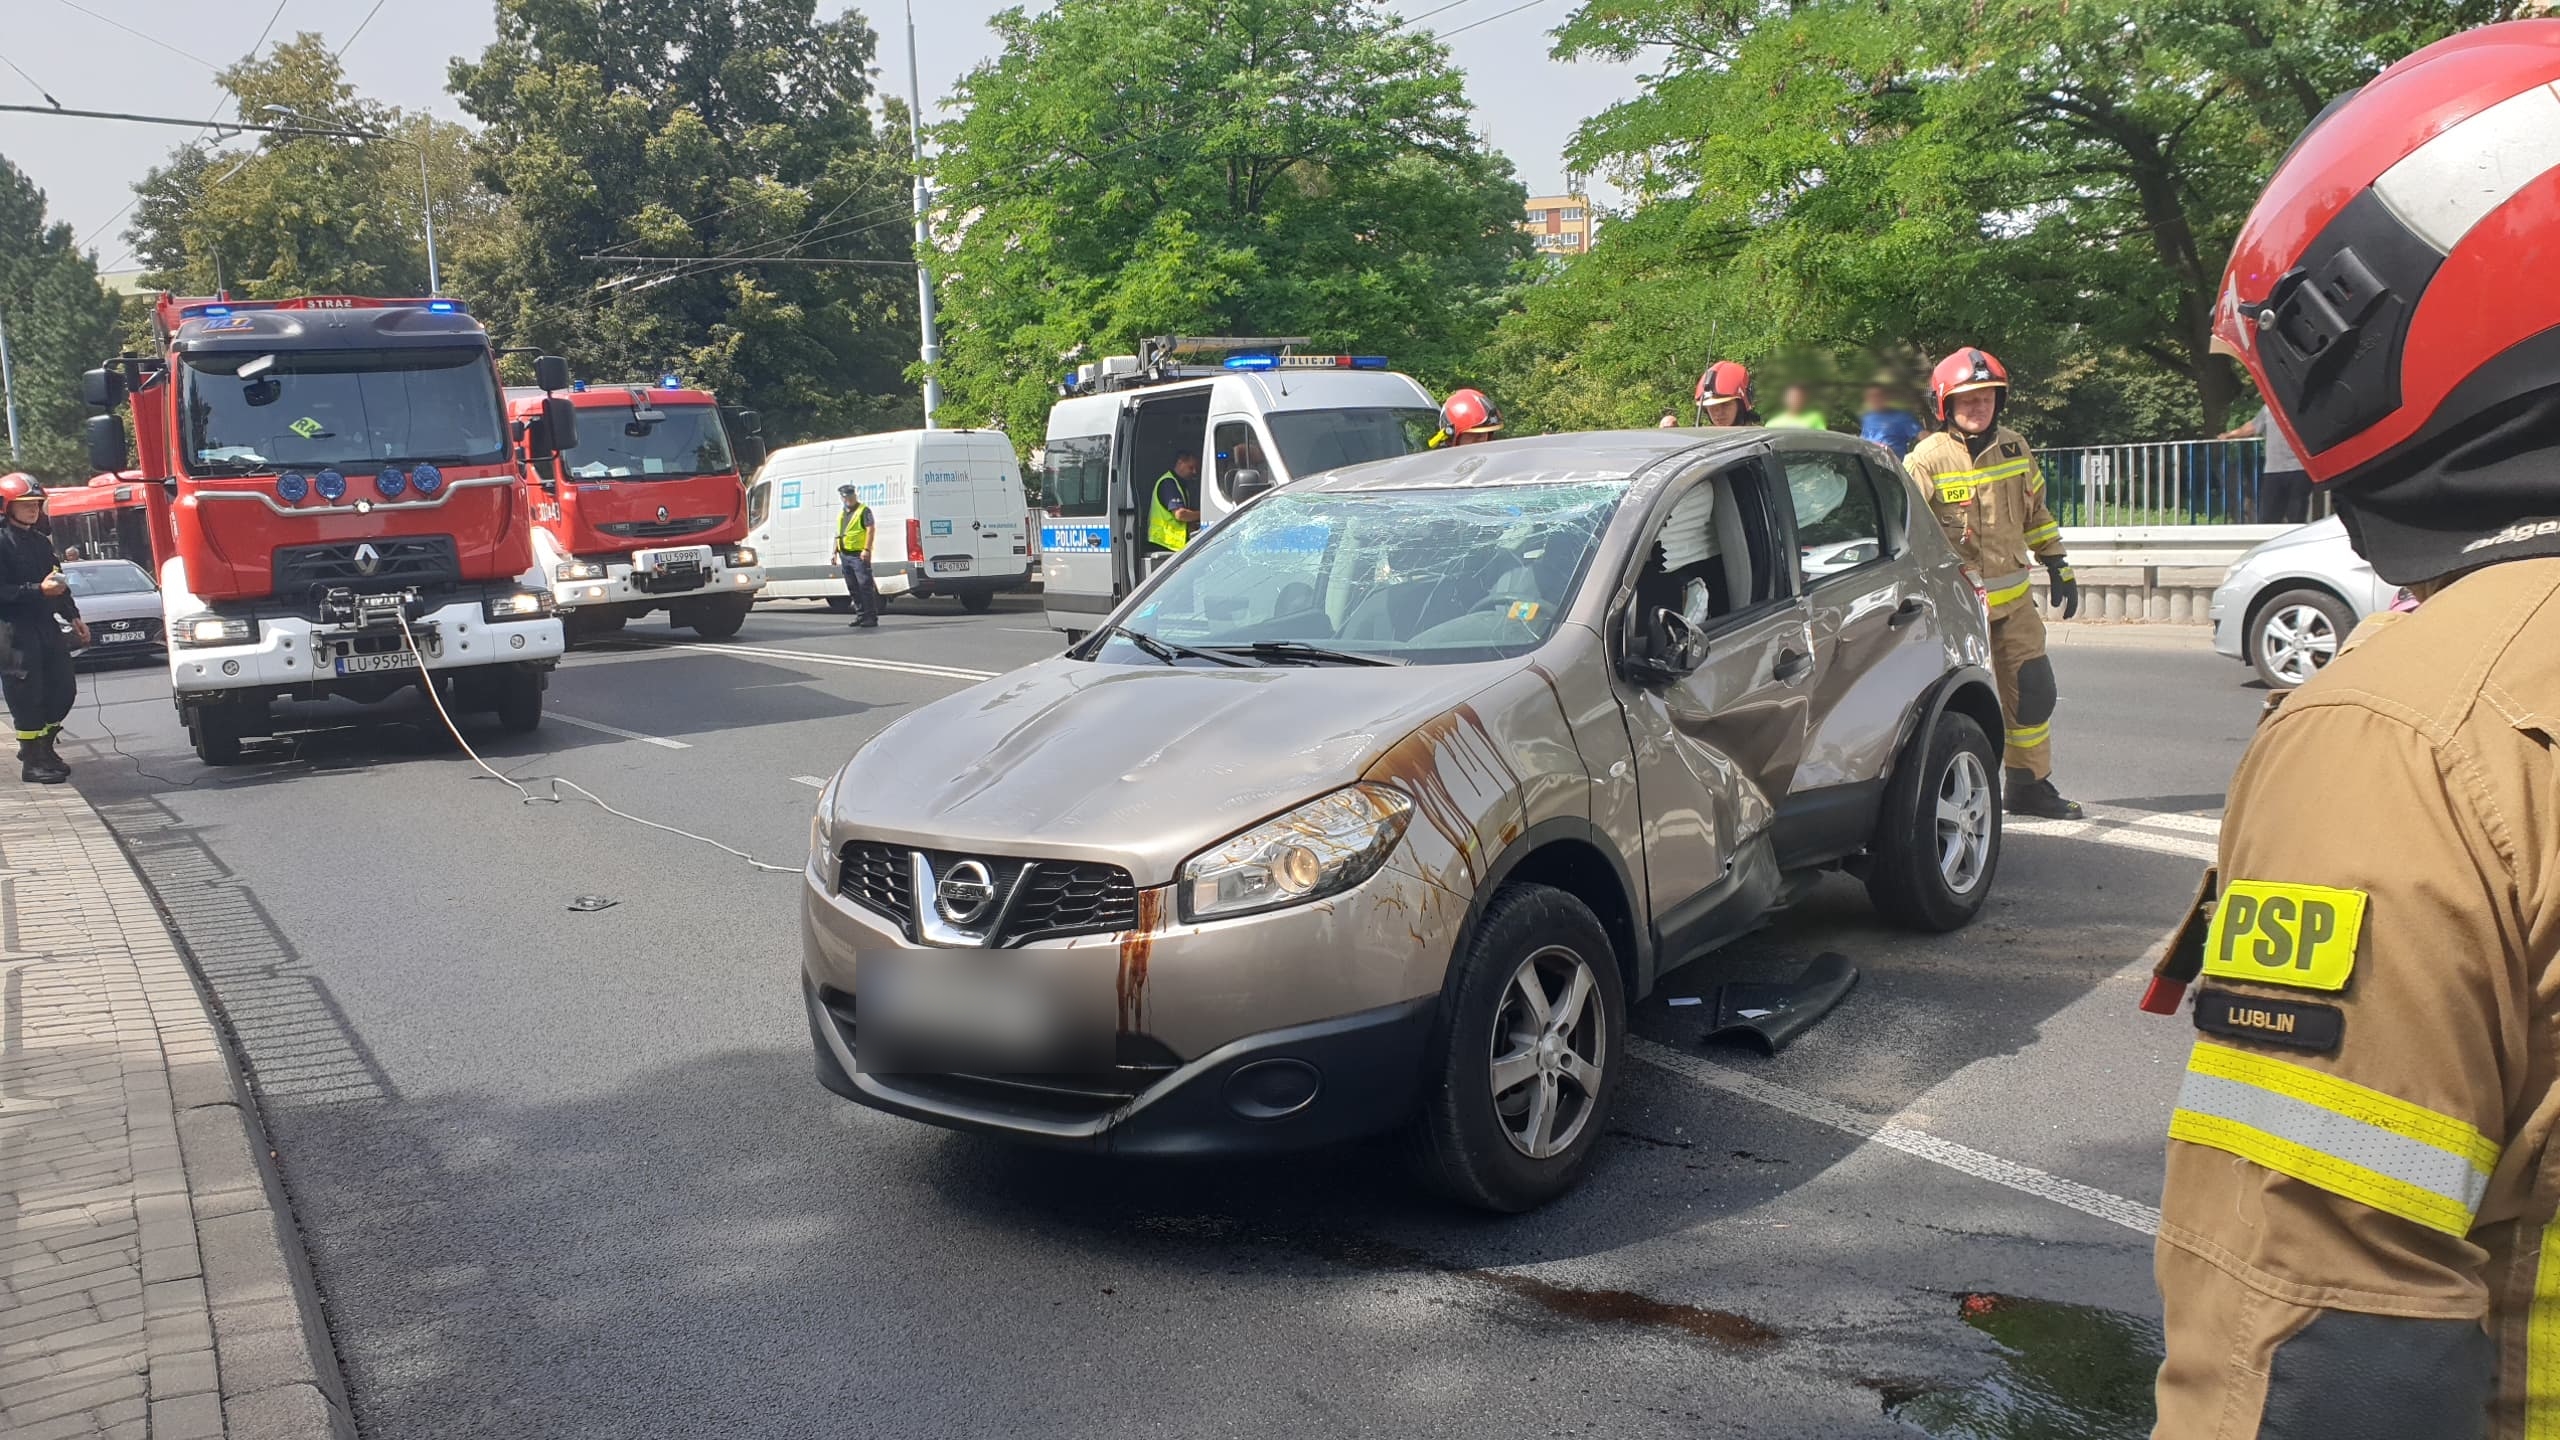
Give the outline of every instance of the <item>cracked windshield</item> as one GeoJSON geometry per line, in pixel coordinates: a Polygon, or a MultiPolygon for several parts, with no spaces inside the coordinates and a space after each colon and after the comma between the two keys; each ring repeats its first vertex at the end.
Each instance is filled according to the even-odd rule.
{"type": "Polygon", "coordinates": [[[569,473],[577,479],[645,479],[728,473],[736,467],[722,425],[713,406],[697,405],[663,407],[654,412],[660,418],[648,419],[645,412],[590,408],[581,411],[577,445],[564,456],[569,473]]]}
{"type": "MultiPolygon", "coordinates": [[[[1451,489],[1280,494],[1213,529],[1133,617],[1129,628],[1161,643],[1208,654],[1323,650],[1385,662],[1460,663],[1524,653],[1547,639],[1587,568],[1594,546],[1625,488],[1618,482],[1451,489]]],[[[1099,658],[1146,664],[1137,641],[1115,635],[1099,658]]]]}
{"type": "Polygon", "coordinates": [[[191,470],[197,473],[252,473],[289,467],[494,463],[504,458],[503,426],[494,374],[484,349],[456,347],[375,352],[221,353],[185,356],[185,401],[191,470]]]}

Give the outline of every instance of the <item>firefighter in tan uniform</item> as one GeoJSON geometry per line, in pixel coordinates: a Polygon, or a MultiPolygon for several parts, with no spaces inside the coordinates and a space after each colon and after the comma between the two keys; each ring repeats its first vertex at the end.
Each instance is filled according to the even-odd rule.
{"type": "Polygon", "coordinates": [[[2171,1015],[2192,983],[2197,1040],[2173,1112],[2157,1259],[2168,1345],[2158,1384],[2158,1440],[2372,1436],[2513,1440],[2560,1438],[2560,1163],[2560,723],[2560,283],[2550,262],[2560,204],[2560,20],[2489,26],[2418,51],[2322,117],[2281,165],[2237,241],[2215,317],[2216,346],[2241,359],[2376,573],[2420,595],[2418,610],[2369,629],[2263,724],[2232,786],[2219,855],[2142,1004],[2171,1015]]]}
{"type": "Polygon", "coordinates": [[[2058,697],[2043,624],[2032,596],[2031,572],[2041,562],[2049,572],[2051,598],[2066,619],[2076,616],[2079,602],[2076,580],[2065,558],[2058,525],[2044,504],[2042,476],[2024,439],[1997,422],[2009,389],[2005,369],[1990,353],[1969,347],[1948,356],[1933,369],[1928,396],[1940,426],[1913,445],[1904,464],[1929,500],[1950,543],[1979,579],[1989,609],[1995,675],[2005,716],[2004,796],[2009,811],[2042,818],[2077,819],[2082,808],[2059,794],[2051,780],[2050,720],[2058,697]]]}

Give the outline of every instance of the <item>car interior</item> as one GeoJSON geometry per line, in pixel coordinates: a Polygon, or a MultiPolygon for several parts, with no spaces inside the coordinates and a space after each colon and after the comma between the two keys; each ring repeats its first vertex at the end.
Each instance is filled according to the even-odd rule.
{"type": "Polygon", "coordinates": [[[1702,628],[1783,595],[1765,522],[1766,511],[1754,466],[1730,468],[1692,487],[1673,501],[1637,578],[1635,599],[1641,615],[1669,609],[1702,628]]]}

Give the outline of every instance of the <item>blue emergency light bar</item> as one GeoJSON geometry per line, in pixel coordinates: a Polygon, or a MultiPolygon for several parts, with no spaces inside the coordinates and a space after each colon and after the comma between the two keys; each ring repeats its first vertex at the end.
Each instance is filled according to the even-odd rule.
{"type": "Polygon", "coordinates": [[[669,372],[662,374],[660,381],[660,388],[668,390],[675,390],[683,388],[676,374],[669,372]]]}
{"type": "Polygon", "coordinates": [[[425,308],[432,313],[459,313],[462,307],[456,302],[449,300],[430,300],[425,308]]]}
{"type": "Polygon", "coordinates": [[[1364,370],[1383,371],[1389,368],[1387,356],[1326,355],[1292,355],[1248,354],[1229,357],[1224,363],[1225,368],[1247,371],[1268,371],[1280,369],[1364,370]]]}
{"type": "Polygon", "coordinates": [[[1278,368],[1279,357],[1267,354],[1233,355],[1223,362],[1224,368],[1248,371],[1266,371],[1278,368]]]}
{"type": "Polygon", "coordinates": [[[200,307],[194,307],[181,313],[186,315],[216,317],[227,316],[232,312],[228,305],[207,305],[200,307]]]}

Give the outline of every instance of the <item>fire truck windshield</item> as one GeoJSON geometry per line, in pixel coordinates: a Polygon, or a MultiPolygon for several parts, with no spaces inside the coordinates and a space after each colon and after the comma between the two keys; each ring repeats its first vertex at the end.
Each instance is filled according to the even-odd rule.
{"type": "Polygon", "coordinates": [[[737,468],[715,407],[700,404],[660,405],[654,407],[663,418],[645,422],[623,407],[580,407],[577,444],[563,456],[568,474],[575,479],[666,479],[695,475],[730,473],[737,468]]]}
{"type": "Polygon", "coordinates": [[[491,464],[507,458],[501,400],[487,351],[476,346],[373,351],[335,350],[191,354],[185,357],[183,397],[189,470],[198,474],[243,474],[297,468],[416,464],[491,464]]]}

